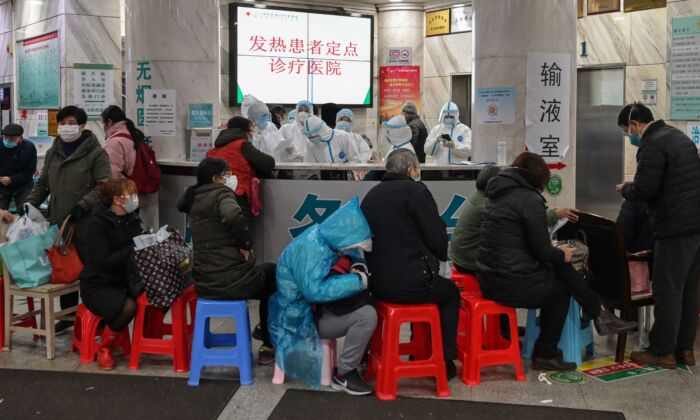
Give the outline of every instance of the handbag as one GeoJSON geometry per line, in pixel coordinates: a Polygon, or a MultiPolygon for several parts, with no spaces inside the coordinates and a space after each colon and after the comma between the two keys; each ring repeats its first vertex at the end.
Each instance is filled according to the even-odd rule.
{"type": "Polygon", "coordinates": [[[69,230],[65,241],[63,241],[63,235],[71,217],[70,214],[64,221],[51,247],[46,252],[52,268],[51,277],[51,283],[56,284],[67,284],[72,283],[78,279],[83,269],[83,264],[75,247],[72,243],[73,236],[77,227],[73,224],[69,230]]]}
{"type": "Polygon", "coordinates": [[[573,248],[573,255],[572,260],[570,263],[576,271],[580,273],[584,278],[589,286],[593,286],[595,283],[595,277],[589,266],[589,248],[587,244],[587,237],[584,231],[578,230],[575,234],[575,239],[560,241],[556,241],[556,246],[565,245],[573,248]]]}
{"type": "Polygon", "coordinates": [[[192,277],[189,273],[192,259],[190,248],[178,232],[172,232],[168,238],[151,246],[135,251],[135,256],[137,275],[142,282],[149,301],[154,307],[167,308],[188,287],[192,284],[192,277]]]}
{"type": "Polygon", "coordinates": [[[262,202],[260,194],[260,187],[261,183],[260,179],[254,177],[251,181],[251,194],[250,201],[251,211],[252,215],[257,217],[261,214],[262,208],[262,202]]]}
{"type": "Polygon", "coordinates": [[[630,273],[631,289],[632,294],[647,293],[651,291],[651,280],[648,259],[648,252],[642,252],[628,255],[628,265],[630,273]]]}
{"type": "Polygon", "coordinates": [[[9,272],[15,285],[20,288],[33,288],[47,283],[51,280],[52,269],[51,264],[45,250],[52,246],[58,233],[58,226],[51,226],[47,232],[25,239],[19,240],[12,243],[8,243],[0,247],[0,251],[3,261],[9,272]]]}

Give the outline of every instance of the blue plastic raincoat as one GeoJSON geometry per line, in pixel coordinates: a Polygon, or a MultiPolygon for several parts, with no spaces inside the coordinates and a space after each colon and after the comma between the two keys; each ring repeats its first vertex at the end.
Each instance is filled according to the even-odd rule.
{"type": "Polygon", "coordinates": [[[333,302],[353,296],[363,290],[361,278],[356,274],[330,275],[331,268],[340,257],[339,251],[343,251],[346,256],[351,249],[355,257],[359,256],[358,249],[371,250],[371,233],[368,223],[360,209],[359,199],[355,197],[331,215],[322,223],[309,228],[289,244],[280,256],[277,267],[277,292],[270,298],[268,326],[276,353],[276,363],[284,372],[286,376],[302,380],[314,388],[319,388],[322,364],[322,351],[311,304],[333,302]]]}

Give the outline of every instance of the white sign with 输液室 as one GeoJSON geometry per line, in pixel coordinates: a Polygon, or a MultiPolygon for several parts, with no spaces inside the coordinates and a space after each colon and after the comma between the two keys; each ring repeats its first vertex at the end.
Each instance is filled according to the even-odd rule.
{"type": "Polygon", "coordinates": [[[144,119],[146,136],[176,137],[176,91],[165,89],[149,89],[144,92],[144,119]]]}
{"type": "Polygon", "coordinates": [[[529,151],[539,154],[549,163],[555,163],[563,161],[570,146],[570,128],[571,74],[572,56],[568,54],[540,53],[528,53],[526,97],[526,144],[529,151]]]}

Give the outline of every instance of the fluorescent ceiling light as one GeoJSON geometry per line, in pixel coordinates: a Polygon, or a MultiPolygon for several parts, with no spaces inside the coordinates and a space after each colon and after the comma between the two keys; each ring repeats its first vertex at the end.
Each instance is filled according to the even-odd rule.
{"type": "Polygon", "coordinates": [[[255,7],[258,8],[265,8],[268,6],[261,4],[256,4],[255,7]]]}
{"type": "Polygon", "coordinates": [[[404,1],[402,0],[388,0],[393,3],[404,1]]]}

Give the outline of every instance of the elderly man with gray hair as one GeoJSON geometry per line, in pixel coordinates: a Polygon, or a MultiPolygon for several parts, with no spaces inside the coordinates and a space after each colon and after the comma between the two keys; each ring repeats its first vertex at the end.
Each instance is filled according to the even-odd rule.
{"type": "Polygon", "coordinates": [[[365,255],[371,274],[370,289],[374,297],[380,300],[402,304],[419,304],[432,303],[437,305],[440,313],[444,355],[448,379],[456,376],[456,369],[453,361],[457,354],[456,341],[460,300],[458,290],[452,281],[439,275],[439,262],[447,260],[448,240],[446,226],[439,213],[436,202],[428,189],[420,180],[420,165],[415,154],[408,149],[397,149],[387,156],[386,174],[381,183],[370,190],[362,202],[361,208],[373,233],[373,250],[365,255]]]}

